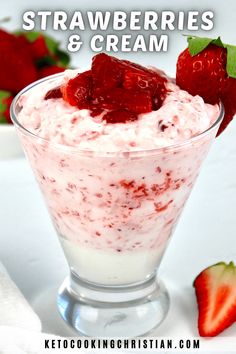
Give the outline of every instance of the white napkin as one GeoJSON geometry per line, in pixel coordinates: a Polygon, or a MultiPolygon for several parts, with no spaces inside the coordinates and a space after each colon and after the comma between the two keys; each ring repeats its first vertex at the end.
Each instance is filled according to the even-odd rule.
{"type": "MultiPolygon", "coordinates": [[[[41,332],[41,322],[38,316],[34,312],[20,291],[15,284],[10,278],[4,266],[0,263],[0,354],[55,354],[59,353],[74,354],[75,352],[81,354],[94,354],[99,352],[99,354],[106,354],[108,350],[81,350],[59,349],[61,350],[53,349],[44,349],[44,340],[62,340],[66,338],[44,333],[41,332]]],[[[115,350],[113,354],[121,353],[125,353],[115,350]]]]}
{"type": "MultiPolygon", "coordinates": [[[[10,278],[6,270],[0,262],[0,354],[39,354],[46,351],[42,351],[42,344],[44,343],[44,339],[59,338],[59,337],[41,333],[41,322],[38,316],[34,312],[20,291],[15,284],[10,278]]],[[[47,353],[56,353],[56,351],[47,350],[47,353]]]]}
{"type": "Polygon", "coordinates": [[[6,270],[0,262],[0,326],[11,326],[29,330],[34,331],[41,332],[41,323],[39,318],[34,312],[24,297],[15,284],[10,278],[6,270]]]}

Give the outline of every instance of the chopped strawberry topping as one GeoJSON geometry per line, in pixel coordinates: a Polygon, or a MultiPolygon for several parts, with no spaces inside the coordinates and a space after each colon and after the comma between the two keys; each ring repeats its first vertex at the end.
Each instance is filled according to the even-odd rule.
{"type": "Polygon", "coordinates": [[[125,109],[138,114],[141,113],[151,112],[152,106],[151,95],[149,91],[127,90],[122,89],[124,88],[112,88],[114,89],[99,94],[96,98],[98,101],[100,106],[106,109],[125,109]]]}
{"type": "Polygon", "coordinates": [[[166,79],[153,71],[147,72],[142,71],[133,69],[125,71],[124,76],[124,82],[123,84],[124,88],[128,89],[145,90],[149,90],[151,94],[152,98],[152,110],[156,110],[161,107],[166,95],[166,90],[165,85],[166,79]]]}
{"type": "Polygon", "coordinates": [[[98,107],[97,105],[92,105],[89,107],[90,111],[90,115],[93,117],[99,116],[99,115],[103,113],[103,109],[98,107]]]}
{"type": "Polygon", "coordinates": [[[74,78],[69,80],[67,84],[61,89],[63,98],[68,103],[81,109],[90,109],[92,117],[98,115],[104,112],[103,118],[108,123],[124,123],[128,121],[132,121],[138,119],[138,114],[150,112],[159,108],[166,96],[166,89],[165,84],[167,80],[159,74],[152,70],[131,62],[124,60],[120,60],[103,53],[93,57],[91,70],[79,74],[74,78]]]}
{"type": "Polygon", "coordinates": [[[126,70],[124,74],[124,80],[123,84],[124,88],[129,89],[149,89],[154,92],[158,83],[158,78],[156,78],[152,73],[148,74],[142,71],[138,70],[130,69],[132,70],[126,70]]]}
{"type": "Polygon", "coordinates": [[[73,106],[77,106],[80,110],[81,109],[89,108],[89,101],[91,100],[92,90],[92,80],[91,71],[87,71],[80,74],[79,74],[74,78],[69,80],[66,86],[62,88],[63,99],[73,106]]]}
{"type": "Polygon", "coordinates": [[[92,62],[92,70],[91,68],[93,79],[93,83],[95,88],[100,88],[108,90],[108,89],[121,86],[122,82],[122,76],[123,72],[121,64],[121,61],[113,57],[109,56],[104,53],[101,53],[93,57],[92,62]]]}
{"type": "Polygon", "coordinates": [[[60,87],[56,87],[56,88],[49,90],[46,94],[44,98],[45,100],[50,99],[54,99],[61,98],[62,96],[61,88],[60,87]]]}
{"type": "Polygon", "coordinates": [[[113,111],[107,112],[103,118],[108,123],[122,123],[130,121],[133,121],[137,119],[137,115],[136,114],[126,110],[115,110],[113,111]]]}

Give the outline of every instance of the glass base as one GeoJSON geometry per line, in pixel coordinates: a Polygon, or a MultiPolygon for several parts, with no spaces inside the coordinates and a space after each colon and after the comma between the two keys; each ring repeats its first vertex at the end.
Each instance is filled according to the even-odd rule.
{"type": "Polygon", "coordinates": [[[58,308],[61,315],[64,320],[77,331],[84,335],[94,337],[130,337],[141,336],[148,333],[159,325],[163,321],[167,314],[170,302],[168,293],[163,284],[156,279],[156,274],[145,282],[129,286],[102,286],[83,280],[72,272],[65,280],[59,290],[57,301],[58,308]]]}

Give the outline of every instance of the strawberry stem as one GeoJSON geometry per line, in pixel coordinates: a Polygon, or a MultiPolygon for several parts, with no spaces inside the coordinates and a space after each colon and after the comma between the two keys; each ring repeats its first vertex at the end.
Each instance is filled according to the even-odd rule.
{"type": "Polygon", "coordinates": [[[6,23],[10,21],[11,19],[11,17],[5,17],[1,19],[0,20],[0,24],[6,23]]]}

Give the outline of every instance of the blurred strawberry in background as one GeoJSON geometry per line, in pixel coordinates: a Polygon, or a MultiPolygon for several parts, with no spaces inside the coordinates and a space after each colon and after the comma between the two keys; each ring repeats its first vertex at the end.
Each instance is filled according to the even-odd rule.
{"type": "Polygon", "coordinates": [[[39,32],[25,32],[19,31],[12,33],[10,33],[0,28],[0,48],[1,52],[0,59],[0,123],[11,123],[9,111],[10,105],[15,95],[26,86],[38,79],[57,73],[64,71],[68,67],[70,60],[69,55],[59,48],[59,42],[48,36],[39,32]]]}

